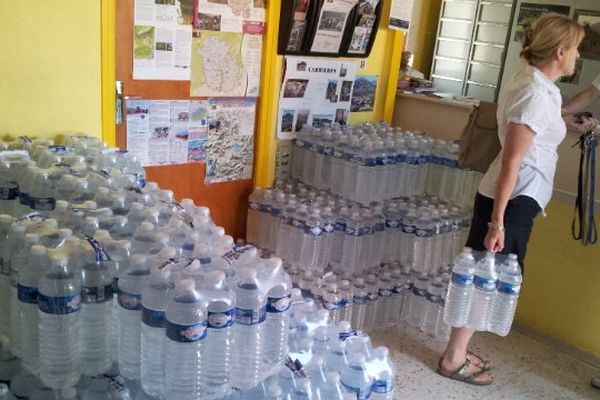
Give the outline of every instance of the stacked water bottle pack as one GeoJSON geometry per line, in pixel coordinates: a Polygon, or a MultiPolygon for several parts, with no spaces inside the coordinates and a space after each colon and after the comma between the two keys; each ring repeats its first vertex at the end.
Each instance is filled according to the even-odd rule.
{"type": "Polygon", "coordinates": [[[465,208],[459,208],[433,197],[400,198],[366,206],[333,195],[327,192],[314,190],[301,183],[282,185],[278,188],[263,190],[257,187],[251,195],[248,213],[247,234],[248,241],[281,257],[290,265],[290,273],[294,274],[296,270],[311,271],[316,275],[322,275],[324,270],[330,269],[347,279],[363,276],[373,267],[377,267],[384,263],[398,262],[418,273],[431,273],[448,266],[461,249],[470,223],[470,211],[465,208]]]}
{"type": "MultiPolygon", "coordinates": [[[[52,399],[142,399],[146,398],[191,399],[247,398],[268,377],[280,369],[287,354],[291,282],[279,258],[261,259],[253,246],[234,246],[234,240],[212,222],[208,208],[196,207],[190,199],[175,204],[172,192],[160,190],[154,182],[145,183],[142,167],[125,153],[107,148],[95,138],[73,137],[65,147],[23,138],[6,146],[11,149],[0,152],[0,210],[6,214],[0,215],[0,330],[0,381],[10,382],[11,390],[18,398],[52,399]]],[[[335,399],[317,393],[308,398],[296,387],[284,398],[335,399]]],[[[318,390],[335,392],[338,385],[335,378],[318,390]]],[[[299,385],[309,389],[311,382],[299,385]]]]}
{"type": "Polygon", "coordinates": [[[329,189],[331,193],[364,204],[404,196],[413,196],[427,194],[438,197],[461,206],[470,206],[482,174],[473,171],[462,169],[458,166],[458,144],[430,138],[424,134],[411,132],[391,127],[385,123],[372,124],[367,123],[343,129],[339,127],[310,128],[306,127],[299,132],[294,142],[291,174],[293,179],[301,181],[318,189],[329,189]]]}
{"type": "Polygon", "coordinates": [[[521,269],[515,254],[509,254],[508,257],[488,252],[483,254],[465,248],[455,261],[451,279],[448,289],[444,314],[444,321],[452,327],[464,327],[477,331],[490,331],[505,337],[509,332],[513,321],[522,282],[521,269]]]}

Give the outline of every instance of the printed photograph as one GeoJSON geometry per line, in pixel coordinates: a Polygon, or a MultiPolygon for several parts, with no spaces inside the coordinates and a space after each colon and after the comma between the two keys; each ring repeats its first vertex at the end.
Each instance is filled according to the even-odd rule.
{"type": "Polygon", "coordinates": [[[340,100],[341,102],[350,101],[352,90],[353,81],[343,81],[342,83],[340,95],[340,100]]]}
{"type": "Polygon", "coordinates": [[[134,58],[138,60],[150,60],[154,58],[154,49],[155,31],[155,27],[151,26],[135,25],[134,28],[134,58]]]}
{"type": "Polygon", "coordinates": [[[305,79],[288,79],[285,84],[284,91],[284,98],[303,98],[308,84],[309,80],[305,79]]]}
{"type": "Polygon", "coordinates": [[[254,0],[253,3],[254,8],[265,8],[265,0],[254,0]]]}
{"type": "Polygon", "coordinates": [[[379,0],[363,0],[359,6],[359,14],[363,15],[366,14],[373,15],[375,14],[377,3],[378,5],[379,0]]]}
{"type": "Polygon", "coordinates": [[[134,106],[136,107],[128,106],[127,107],[126,111],[128,115],[133,115],[137,114],[146,115],[149,113],[149,108],[148,106],[144,107],[140,107],[139,105],[134,106]]]}
{"type": "Polygon", "coordinates": [[[575,19],[584,26],[585,32],[585,36],[579,48],[580,54],[582,59],[600,60],[600,11],[576,10],[575,13],[575,19]]]}
{"type": "Polygon", "coordinates": [[[307,65],[307,63],[303,61],[301,61],[296,64],[296,70],[302,72],[306,71],[307,65]]]}
{"type": "Polygon", "coordinates": [[[358,112],[373,111],[375,99],[375,95],[377,84],[377,76],[370,76],[365,75],[361,76],[357,76],[353,87],[350,112],[358,112]]]}
{"type": "Polygon", "coordinates": [[[176,129],[175,134],[175,138],[181,140],[188,140],[189,136],[189,132],[187,128],[188,127],[181,127],[179,128],[174,128],[176,129]]]}
{"type": "Polygon", "coordinates": [[[345,77],[347,74],[347,67],[343,64],[341,64],[340,70],[340,74],[339,76],[341,77],[345,77]]]}
{"type": "Polygon", "coordinates": [[[346,126],[347,122],[348,114],[349,114],[348,110],[342,109],[338,109],[336,110],[335,121],[337,123],[342,127],[346,126]]]}
{"type": "Polygon", "coordinates": [[[342,12],[330,11],[323,11],[321,17],[318,30],[324,30],[341,32],[344,28],[344,23],[346,14],[342,12]]]}
{"type": "Polygon", "coordinates": [[[303,42],[306,29],[306,21],[302,20],[293,20],[292,26],[288,40],[286,51],[301,51],[303,42]]]}
{"type": "Polygon", "coordinates": [[[157,51],[172,51],[172,43],[168,42],[156,42],[155,47],[157,51]]]}
{"type": "Polygon", "coordinates": [[[295,131],[298,132],[308,123],[308,119],[310,114],[310,110],[298,110],[298,112],[296,120],[295,131]]]}
{"type": "Polygon", "coordinates": [[[188,140],[188,161],[193,162],[199,162],[205,160],[205,155],[206,139],[188,140]]]}
{"type": "Polygon", "coordinates": [[[565,15],[569,15],[570,11],[570,6],[527,3],[522,3],[518,12],[517,23],[514,39],[517,42],[522,42],[524,32],[527,26],[540,15],[551,12],[565,15]]]}
{"type": "Polygon", "coordinates": [[[209,122],[209,133],[216,133],[220,131],[221,127],[221,121],[218,119],[210,119],[209,122]]]}
{"type": "Polygon", "coordinates": [[[167,139],[169,135],[169,128],[168,126],[164,126],[162,127],[154,127],[152,134],[151,139],[156,140],[167,139]]]}
{"type": "Polygon", "coordinates": [[[281,124],[281,131],[284,132],[292,132],[293,127],[293,123],[295,112],[295,110],[284,110],[282,111],[281,124]]]}
{"type": "Polygon", "coordinates": [[[364,40],[364,36],[363,32],[359,32],[358,30],[355,30],[352,37],[351,42],[349,46],[349,51],[352,52],[359,52],[361,49],[363,45],[364,40]]]}
{"type": "Polygon", "coordinates": [[[196,28],[203,30],[220,31],[221,21],[221,16],[219,15],[206,14],[202,13],[198,13],[198,19],[196,28]]]}
{"type": "Polygon", "coordinates": [[[334,117],[331,113],[327,115],[315,115],[313,116],[312,125],[314,128],[329,127],[332,125],[334,117]]]}
{"type": "Polygon", "coordinates": [[[362,15],[358,24],[359,27],[367,27],[369,28],[374,26],[375,20],[375,16],[371,15],[362,15]]]}
{"type": "Polygon", "coordinates": [[[337,97],[336,96],[338,81],[336,80],[329,80],[328,83],[325,98],[330,100],[332,102],[337,101],[337,97]]]}
{"type": "Polygon", "coordinates": [[[178,21],[179,25],[192,25],[193,23],[194,4],[194,0],[178,0],[180,11],[178,21]]]}

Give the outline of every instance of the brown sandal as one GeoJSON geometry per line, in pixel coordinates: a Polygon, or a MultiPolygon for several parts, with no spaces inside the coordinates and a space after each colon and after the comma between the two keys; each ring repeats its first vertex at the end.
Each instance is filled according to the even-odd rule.
{"type": "Polygon", "coordinates": [[[478,381],[477,379],[483,374],[487,372],[487,370],[481,368],[477,371],[467,375],[467,372],[471,363],[471,359],[467,358],[463,365],[453,372],[449,372],[445,371],[442,367],[442,360],[440,357],[437,373],[446,378],[451,379],[470,384],[478,386],[485,386],[489,385],[493,382],[493,378],[488,381],[478,381]]]}
{"type": "Polygon", "coordinates": [[[485,370],[489,370],[490,369],[492,365],[490,360],[487,360],[473,352],[469,351],[467,351],[467,358],[470,358],[474,364],[476,366],[480,368],[485,370]],[[476,360],[478,359],[479,361],[476,360]]]}

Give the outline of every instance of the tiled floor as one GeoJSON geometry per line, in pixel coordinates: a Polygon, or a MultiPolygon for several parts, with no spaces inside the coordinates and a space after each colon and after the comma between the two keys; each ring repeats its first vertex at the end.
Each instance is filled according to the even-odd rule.
{"type": "Polygon", "coordinates": [[[504,338],[491,334],[476,334],[472,342],[471,350],[492,361],[495,381],[492,385],[485,387],[478,387],[446,379],[435,373],[438,360],[445,344],[430,338],[410,327],[400,327],[370,333],[375,346],[383,345],[389,347],[398,370],[395,400],[479,400],[559,400],[600,399],[600,390],[592,388],[589,383],[591,378],[600,375],[600,370],[525,334],[513,331],[508,337],[504,338]]]}

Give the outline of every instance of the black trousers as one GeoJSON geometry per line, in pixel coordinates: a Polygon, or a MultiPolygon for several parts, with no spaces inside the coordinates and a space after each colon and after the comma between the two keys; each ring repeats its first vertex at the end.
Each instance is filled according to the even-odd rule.
{"type": "MultiPolygon", "coordinates": [[[[500,253],[505,254],[513,253],[517,255],[519,262],[524,271],[524,259],[526,254],[527,246],[533,226],[533,220],[541,210],[537,202],[529,196],[522,195],[508,201],[504,217],[505,237],[504,250],[500,253]]],[[[491,220],[491,216],[493,209],[494,199],[492,199],[477,193],[475,200],[472,221],[468,238],[466,245],[477,251],[485,251],[484,240],[488,230],[487,223],[491,220]]]]}

